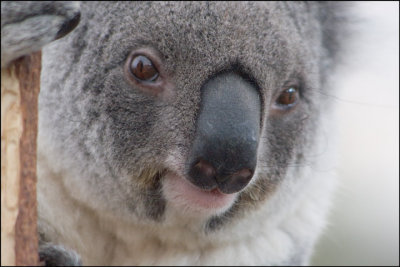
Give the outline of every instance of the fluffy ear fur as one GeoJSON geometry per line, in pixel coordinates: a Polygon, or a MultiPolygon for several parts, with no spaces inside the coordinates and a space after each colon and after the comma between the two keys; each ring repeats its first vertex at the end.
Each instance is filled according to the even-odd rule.
{"type": "Polygon", "coordinates": [[[73,29],[78,24],[80,16],[79,8],[81,3],[69,1],[67,2],[61,1],[57,2],[35,1],[24,1],[23,3],[16,1],[2,1],[1,6],[1,66],[5,67],[8,63],[17,58],[39,50],[45,45],[56,39],[61,38],[73,29]]]}
{"type": "MultiPolygon", "coordinates": [[[[78,252],[84,265],[234,265],[306,265],[317,237],[323,227],[335,176],[329,171],[332,161],[330,102],[325,96],[335,89],[326,80],[339,60],[346,29],[347,4],[314,2],[83,2],[81,9],[81,23],[72,33],[43,49],[42,85],[39,103],[38,176],[39,226],[43,239],[56,245],[42,247],[41,254],[49,262],[79,264],[77,256],[57,246],[61,244],[78,252]],[[220,138],[203,154],[202,163],[218,157],[220,165],[231,164],[226,178],[253,175],[249,184],[227,196],[220,193],[221,184],[211,192],[205,192],[206,182],[189,180],[194,141],[209,148],[208,134],[220,138]],[[247,90],[255,90],[257,97],[252,98],[260,115],[259,137],[233,123],[241,116],[254,119],[246,107],[247,90]],[[242,167],[245,146],[238,145],[237,136],[253,136],[258,145],[252,155],[256,160],[255,169],[250,171],[242,167]],[[208,110],[205,122],[197,123],[204,112],[205,100],[226,112],[226,120],[219,116],[226,127],[201,128],[215,121],[208,110]],[[231,97],[219,96],[217,101],[204,96],[204,85],[215,78],[224,89],[217,92],[231,97]],[[233,92],[242,97],[233,98],[222,77],[235,77],[245,86],[233,92]],[[143,68],[157,77],[146,81],[136,76],[144,77],[143,68]],[[147,58],[135,64],[138,55],[147,58]],[[234,133],[229,129],[241,129],[234,133]]],[[[31,2],[18,13],[10,6],[3,11],[8,16],[4,20],[2,3],[2,64],[32,49],[36,49],[46,40],[53,40],[63,33],[63,20],[76,18],[76,4],[69,3],[55,4],[31,2]]],[[[212,184],[213,172],[221,172],[208,162],[199,167],[212,184]]],[[[226,182],[221,175],[219,182],[226,182]]]]}

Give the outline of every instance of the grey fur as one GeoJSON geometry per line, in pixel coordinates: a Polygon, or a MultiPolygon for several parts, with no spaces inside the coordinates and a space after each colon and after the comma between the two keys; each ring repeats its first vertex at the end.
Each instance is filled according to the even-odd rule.
{"type": "Polygon", "coordinates": [[[59,1],[55,2],[45,1],[1,1],[1,66],[5,68],[12,60],[39,50],[45,45],[58,38],[59,32],[65,23],[75,17],[79,12],[80,3],[76,1],[59,1]]]}
{"type": "MultiPolygon", "coordinates": [[[[262,211],[271,222],[279,221],[278,227],[294,245],[284,260],[272,260],[273,255],[264,256],[263,264],[306,264],[319,230],[304,236],[296,232],[284,218],[293,210],[301,209],[300,204],[309,185],[318,181],[317,177],[309,177],[307,171],[321,155],[317,144],[324,134],[320,126],[330,112],[330,99],[324,96],[333,90],[327,79],[341,59],[342,41],[346,36],[346,4],[329,2],[214,2],[84,2],[82,6],[81,24],[71,34],[44,49],[40,100],[39,151],[39,173],[53,181],[61,181],[60,190],[70,197],[74,204],[89,212],[103,225],[100,214],[111,214],[113,218],[142,227],[144,223],[157,244],[166,249],[174,243],[162,234],[169,232],[168,203],[163,191],[164,177],[170,167],[167,160],[174,150],[174,160],[182,162],[189,156],[201,103],[200,89],[205,82],[218,73],[230,71],[241,74],[258,89],[262,100],[262,130],[259,145],[256,178],[239,195],[237,201],[227,211],[187,223],[184,212],[178,216],[182,245],[186,236],[192,240],[195,250],[202,251],[238,225],[245,226],[262,211]],[[129,54],[138,49],[146,49],[158,57],[168,84],[160,95],[146,94],[142,89],[128,81],[124,73],[124,65],[129,54]],[[294,85],[300,89],[301,102],[295,109],[288,112],[273,112],[272,104],[282,88],[294,85]]],[[[42,230],[49,230],[49,240],[63,240],[55,223],[49,222],[44,205],[38,204],[42,230]]],[[[321,210],[319,228],[327,211],[321,210]]],[[[328,192],[321,203],[329,202],[328,192]]],[[[251,222],[262,227],[265,221],[251,222]]],[[[190,262],[199,265],[206,261],[190,262]]],[[[118,238],[111,234],[113,242],[118,238]]]]}

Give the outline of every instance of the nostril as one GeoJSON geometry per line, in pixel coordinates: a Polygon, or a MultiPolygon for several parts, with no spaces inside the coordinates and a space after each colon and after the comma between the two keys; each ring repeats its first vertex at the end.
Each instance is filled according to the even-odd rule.
{"type": "Polygon", "coordinates": [[[222,192],[226,194],[228,194],[235,193],[243,189],[250,181],[253,175],[253,173],[250,169],[246,168],[244,168],[234,173],[227,179],[221,183],[219,181],[219,187],[222,192]]]}
{"type": "Polygon", "coordinates": [[[216,174],[216,170],[211,163],[203,159],[199,159],[199,160],[194,161],[189,170],[188,175],[189,180],[195,185],[205,190],[209,190],[214,189],[217,185],[216,179],[215,178],[216,174]]]}
{"type": "Polygon", "coordinates": [[[236,173],[232,174],[232,177],[238,177],[238,179],[243,179],[247,180],[250,179],[253,174],[253,172],[248,169],[240,169],[242,170],[235,172],[236,173]]]}
{"type": "Polygon", "coordinates": [[[202,174],[202,176],[209,178],[213,178],[216,174],[215,168],[209,163],[206,161],[202,159],[201,158],[193,167],[194,171],[198,173],[202,174]]]}
{"type": "Polygon", "coordinates": [[[235,179],[245,180],[249,180],[251,178],[252,174],[252,173],[249,169],[245,168],[243,169],[242,169],[238,171],[233,174],[232,175],[232,179],[237,180],[235,179]]]}
{"type": "Polygon", "coordinates": [[[217,169],[212,164],[202,158],[195,161],[194,162],[189,170],[188,175],[189,180],[195,185],[205,190],[210,190],[215,189],[217,186],[221,192],[227,194],[235,193],[240,191],[247,186],[253,176],[253,172],[252,168],[243,168],[233,173],[227,174],[226,170],[223,169],[217,173],[217,169]]]}

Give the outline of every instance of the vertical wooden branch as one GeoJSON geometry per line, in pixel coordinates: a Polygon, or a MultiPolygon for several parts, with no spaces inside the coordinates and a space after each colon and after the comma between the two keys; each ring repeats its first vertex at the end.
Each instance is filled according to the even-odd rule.
{"type": "Polygon", "coordinates": [[[12,65],[6,69],[1,68],[1,265],[15,265],[15,224],[18,213],[18,200],[20,176],[20,164],[19,157],[20,151],[19,142],[22,135],[22,117],[20,107],[20,96],[19,83],[15,71],[15,65],[12,65]]]}
{"type": "Polygon", "coordinates": [[[1,234],[2,252],[1,265],[17,265],[30,266],[39,264],[38,253],[37,220],[36,185],[36,147],[38,112],[38,97],[40,85],[41,52],[37,52],[29,56],[24,57],[12,63],[10,67],[1,70],[1,190],[1,234]]]}

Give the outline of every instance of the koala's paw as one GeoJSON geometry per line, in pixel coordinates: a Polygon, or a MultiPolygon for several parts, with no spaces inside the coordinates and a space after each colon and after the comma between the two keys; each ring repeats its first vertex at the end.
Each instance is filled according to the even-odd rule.
{"type": "Polygon", "coordinates": [[[50,243],[47,243],[39,246],[39,255],[40,261],[45,263],[45,266],[82,266],[81,260],[79,255],[75,251],[71,250],[59,245],[55,245],[50,243]]]}

